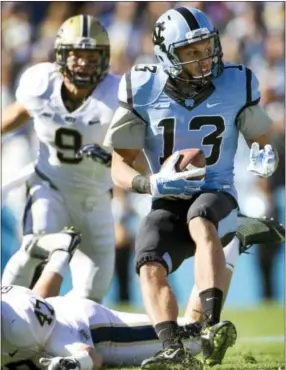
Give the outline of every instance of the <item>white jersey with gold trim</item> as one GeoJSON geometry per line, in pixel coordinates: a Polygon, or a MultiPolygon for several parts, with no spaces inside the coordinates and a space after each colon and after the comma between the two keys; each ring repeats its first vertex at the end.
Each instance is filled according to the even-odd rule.
{"type": "Polygon", "coordinates": [[[34,120],[34,128],[39,141],[39,148],[36,166],[39,171],[48,178],[55,187],[66,190],[75,188],[84,193],[95,195],[104,193],[112,187],[111,175],[109,169],[86,158],[76,158],[76,152],[83,144],[95,143],[103,147],[103,140],[117,106],[117,93],[120,77],[109,73],[98,85],[82,105],[73,112],[69,112],[64,105],[61,92],[63,81],[63,77],[55,63],[39,63],[27,69],[21,77],[16,93],[17,100],[22,103],[34,120]]]}
{"type": "MultiPolygon", "coordinates": [[[[46,304],[54,310],[56,321],[48,337],[42,347],[42,351],[52,356],[65,356],[72,355],[76,350],[80,344],[86,344],[94,347],[102,357],[104,365],[132,365],[139,366],[144,359],[151,356],[162,348],[162,345],[158,339],[147,315],[141,314],[135,314],[115,311],[89,300],[69,297],[54,297],[45,299],[46,304]]],[[[27,332],[26,336],[18,337],[18,341],[22,341],[28,343],[35,328],[35,314],[32,309],[28,315],[21,314],[19,306],[17,313],[21,316],[23,322],[22,326],[27,324],[32,326],[27,332]]],[[[30,302],[35,299],[32,292],[28,289],[20,287],[13,286],[14,291],[21,293],[21,300],[30,302]]],[[[195,339],[189,339],[185,341],[185,345],[188,346],[194,355],[198,354],[201,349],[200,338],[195,339]]],[[[18,357],[10,358],[14,365],[12,369],[6,358],[4,365],[11,370],[18,370],[16,360],[20,361],[18,357]]],[[[26,365],[32,363],[36,365],[35,361],[31,361],[39,358],[39,354],[32,353],[26,359],[26,365]]],[[[49,330],[48,324],[42,328],[49,330]]],[[[179,323],[182,323],[183,319],[179,319],[179,323]]],[[[14,351],[19,348],[15,347],[14,351]]]]}

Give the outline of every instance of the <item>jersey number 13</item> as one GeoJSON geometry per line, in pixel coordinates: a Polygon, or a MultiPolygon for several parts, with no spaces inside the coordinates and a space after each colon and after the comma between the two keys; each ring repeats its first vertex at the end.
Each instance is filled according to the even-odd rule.
{"type": "MultiPolygon", "coordinates": [[[[189,131],[200,130],[204,126],[214,126],[215,130],[209,134],[205,136],[202,140],[201,145],[211,145],[211,150],[210,155],[206,158],[206,162],[208,166],[213,165],[217,162],[220,156],[220,152],[222,139],[221,135],[225,130],[225,126],[224,119],[220,116],[198,116],[191,119],[188,128],[189,131]]],[[[165,160],[172,154],[175,146],[174,144],[175,136],[175,118],[166,118],[161,121],[158,126],[163,128],[163,155],[160,159],[161,166],[165,160]]]]}

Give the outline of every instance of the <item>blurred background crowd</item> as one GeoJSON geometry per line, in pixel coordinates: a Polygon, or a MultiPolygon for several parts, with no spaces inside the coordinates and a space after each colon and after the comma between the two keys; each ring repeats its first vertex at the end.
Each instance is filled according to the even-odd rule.
{"type": "MultiPolygon", "coordinates": [[[[154,63],[152,39],[152,29],[157,18],[169,8],[180,5],[196,7],[206,12],[220,32],[225,61],[244,63],[255,72],[259,80],[262,97],[261,102],[273,121],[272,140],[279,152],[280,158],[279,168],[274,175],[268,179],[259,180],[246,171],[249,151],[242,138],[237,153],[235,170],[241,211],[250,216],[266,216],[277,217],[285,226],[285,128],[284,124],[285,108],[285,2],[219,2],[215,1],[189,2],[60,2],[35,1],[35,2],[1,2],[2,32],[2,72],[1,87],[2,109],[13,101],[16,87],[20,76],[27,67],[36,63],[53,59],[53,45],[56,33],[62,22],[70,16],[82,13],[97,16],[109,32],[111,43],[111,71],[118,74],[123,74],[135,63],[154,63]]],[[[243,256],[239,262],[228,300],[229,304],[256,304],[262,300],[277,300],[284,303],[284,246],[280,245],[270,247],[261,245],[251,249],[251,256],[243,256]],[[245,292],[243,280],[247,284],[249,292],[245,292]]],[[[140,302],[132,258],[134,239],[140,218],[148,212],[150,198],[126,193],[116,188],[114,200],[114,215],[116,223],[117,256],[116,263],[116,275],[107,300],[136,303],[140,302]]],[[[2,183],[7,181],[35,158],[38,144],[31,123],[22,129],[2,138],[2,183]]],[[[25,186],[13,191],[2,199],[2,267],[18,246],[18,241],[21,237],[21,221],[25,199],[25,186]]],[[[179,299],[183,304],[187,299],[189,288],[185,291],[179,282],[183,275],[192,275],[189,270],[192,262],[188,261],[172,278],[179,299]]]]}

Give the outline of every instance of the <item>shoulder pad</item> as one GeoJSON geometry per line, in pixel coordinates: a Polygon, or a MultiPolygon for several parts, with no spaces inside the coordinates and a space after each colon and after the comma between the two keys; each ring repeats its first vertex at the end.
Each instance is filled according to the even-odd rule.
{"type": "Polygon", "coordinates": [[[117,97],[120,80],[121,76],[114,74],[109,73],[102,81],[94,90],[92,94],[96,98],[101,101],[112,109],[116,109],[118,106],[118,101],[117,97]]]}
{"type": "Polygon", "coordinates": [[[55,317],[53,308],[43,299],[35,293],[25,288],[16,286],[3,287],[6,288],[6,292],[3,295],[3,290],[1,289],[2,296],[5,296],[3,302],[7,303],[1,307],[4,318],[3,323],[4,324],[3,330],[8,341],[13,345],[19,348],[28,347],[32,347],[36,345],[44,345],[55,325],[55,317]],[[47,321],[49,325],[43,325],[43,321],[47,321]],[[35,314],[37,308],[39,315],[35,314]]]}
{"type": "MultiPolygon", "coordinates": [[[[106,75],[106,76],[103,80],[101,85],[103,90],[109,89],[108,90],[108,95],[110,95],[110,89],[111,91],[115,91],[117,92],[121,77],[121,76],[114,74],[110,73],[106,75]]],[[[96,90],[95,88],[94,92],[96,90]]]]}
{"type": "Polygon", "coordinates": [[[119,88],[119,100],[124,103],[131,104],[134,106],[141,106],[148,105],[155,101],[158,96],[161,92],[166,82],[168,77],[165,73],[162,68],[159,64],[139,64],[134,66],[131,70],[122,77],[119,88]]]}
{"type": "Polygon", "coordinates": [[[40,97],[46,92],[48,88],[51,75],[57,71],[56,65],[52,63],[39,63],[29,68],[24,72],[20,78],[18,89],[24,89],[26,94],[28,94],[32,97],[40,97]]]}
{"type": "Polygon", "coordinates": [[[245,78],[245,68],[244,66],[240,64],[230,63],[225,63],[224,66],[223,74],[227,82],[234,84],[239,80],[241,80],[245,78]]]}
{"type": "Polygon", "coordinates": [[[261,97],[259,89],[259,83],[254,73],[248,68],[244,65],[231,63],[225,63],[223,75],[226,83],[231,85],[231,88],[233,92],[237,89],[243,89],[245,93],[245,97],[244,99],[246,105],[251,105],[257,103],[261,97]]]}

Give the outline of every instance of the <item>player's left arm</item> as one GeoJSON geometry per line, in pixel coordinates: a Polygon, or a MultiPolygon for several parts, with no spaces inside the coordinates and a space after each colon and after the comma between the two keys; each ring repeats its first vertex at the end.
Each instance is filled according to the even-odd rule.
{"type": "Polygon", "coordinates": [[[102,358],[95,349],[88,323],[85,319],[74,315],[72,319],[66,318],[61,321],[59,320],[60,314],[59,312],[56,325],[51,335],[45,345],[45,352],[50,354],[53,357],[49,358],[44,357],[40,359],[40,365],[46,370],[67,370],[71,369],[76,370],[97,370],[101,368],[102,364],[102,358]]]}
{"type": "Polygon", "coordinates": [[[250,154],[250,163],[247,169],[256,175],[263,177],[270,177],[276,169],[279,161],[277,150],[271,145],[271,129],[272,121],[265,111],[262,106],[259,105],[260,96],[258,80],[252,71],[248,70],[248,77],[249,79],[246,105],[237,118],[237,124],[238,128],[243,135],[248,145],[251,149],[250,154]]]}

